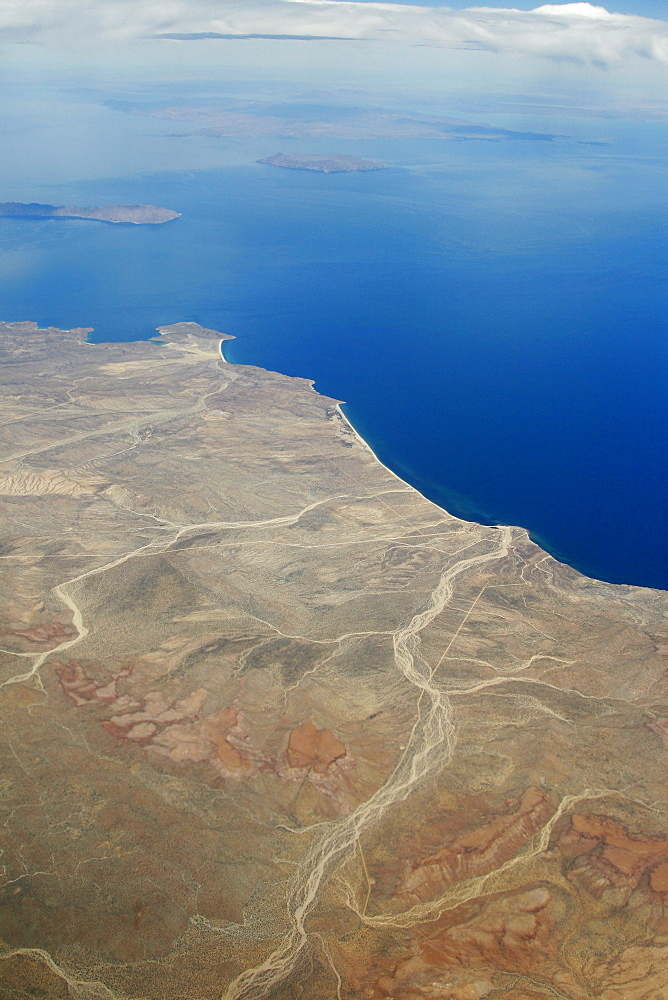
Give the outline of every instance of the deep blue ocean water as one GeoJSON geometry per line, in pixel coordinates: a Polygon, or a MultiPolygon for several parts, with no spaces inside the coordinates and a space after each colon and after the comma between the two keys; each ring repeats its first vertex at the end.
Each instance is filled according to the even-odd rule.
{"type": "Polygon", "coordinates": [[[277,151],[256,141],[247,163],[214,169],[158,173],[26,191],[22,199],[66,203],[152,202],[182,211],[182,218],[161,227],[118,226],[84,221],[0,219],[0,319],[33,319],[41,324],[95,326],[94,340],[128,340],[151,336],[156,326],[188,318],[236,336],[225,348],[227,359],[315,379],[317,390],[345,401],[349,419],[387,465],[449,511],[467,519],[522,525],[551,553],[593,577],[668,589],[668,370],[665,165],[649,126],[618,129],[611,147],[585,147],[574,141],[497,143],[343,144],[336,146],[397,164],[385,172],[329,175],[281,170],[253,163],[255,156],[277,151]]]}

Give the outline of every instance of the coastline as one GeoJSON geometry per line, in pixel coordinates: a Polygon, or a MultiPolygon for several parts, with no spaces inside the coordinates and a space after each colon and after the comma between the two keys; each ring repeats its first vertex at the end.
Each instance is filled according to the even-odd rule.
{"type": "MultiPolygon", "coordinates": [[[[626,589],[630,591],[649,591],[668,594],[668,590],[635,584],[613,582],[583,571],[551,551],[526,528],[521,525],[501,524],[487,524],[455,514],[436,501],[428,497],[416,486],[405,479],[382,461],[372,447],[358,431],[342,409],[344,403],[336,400],[336,409],[341,419],[348,427],[358,442],[372,457],[376,463],[401,484],[414,490],[425,501],[444,513],[450,518],[461,523],[499,530],[509,529],[524,533],[528,541],[540,548],[544,553],[556,562],[582,577],[595,583],[600,583],[608,586],[626,589]]],[[[236,339],[235,335],[228,335],[219,341],[219,351],[224,364],[236,365],[225,357],[223,346],[226,340],[236,339]]],[[[315,380],[306,379],[314,393],[321,395],[315,387],[315,380]]],[[[269,371],[256,365],[261,371],[269,371]]],[[[289,378],[295,377],[279,373],[289,378]]]]}
{"type": "Polygon", "coordinates": [[[543,539],[522,525],[499,523],[487,523],[455,514],[446,507],[429,497],[417,486],[405,479],[382,461],[367,441],[358,431],[342,409],[343,403],[336,403],[341,417],[351,429],[361,445],[367,450],[379,465],[403,484],[413,489],[428,503],[447,514],[450,518],[463,524],[471,524],[498,530],[510,529],[516,532],[523,532],[528,540],[556,562],[588,580],[608,586],[633,591],[647,591],[668,594],[668,589],[643,585],[608,580],[579,568],[562,557],[560,553],[553,551],[543,539]]]}
{"type": "Polygon", "coordinates": [[[83,345],[82,331],[0,323],[8,411],[0,473],[0,503],[5,513],[0,699],[9,745],[4,752],[7,904],[0,913],[0,979],[24,999],[26,983],[55,995],[63,981],[87,988],[91,968],[100,969],[101,990],[155,1000],[239,1000],[292,995],[305,976],[317,996],[426,995],[436,987],[452,998],[513,990],[520,974],[562,989],[573,983],[571,942],[598,934],[601,993],[638,968],[643,988],[661,988],[645,971],[663,946],[660,907],[668,858],[667,721],[664,704],[667,594],[587,579],[540,550],[520,528],[491,528],[454,518],[384,466],[333,401],[307,381],[224,360],[221,333],[187,322],[159,328],[160,340],[83,345]],[[618,901],[628,883],[627,858],[634,859],[634,904],[618,901]]]}
{"type": "MultiPolygon", "coordinates": [[[[439,510],[456,520],[462,521],[462,523],[477,523],[475,522],[468,522],[452,514],[439,505],[425,497],[420,491],[405,480],[384,463],[380,459],[371,446],[362,436],[347,417],[342,408],[344,402],[336,401],[335,408],[339,415],[340,419],[344,422],[358,442],[372,457],[374,461],[390,475],[404,486],[415,490],[427,503],[431,503],[439,510]]],[[[224,364],[236,364],[227,360],[224,354],[223,345],[227,339],[237,339],[232,335],[222,339],[219,343],[219,350],[224,364]]],[[[323,395],[315,387],[314,381],[306,380],[310,382],[310,389],[319,396],[323,395]]],[[[284,376],[290,378],[294,376],[284,376]]],[[[268,369],[259,369],[265,371],[268,369]]]]}
{"type": "MultiPolygon", "coordinates": [[[[421,491],[395,472],[381,460],[368,442],[357,430],[342,409],[343,403],[337,403],[336,408],[341,418],[350,429],[360,445],[368,452],[376,463],[399,482],[403,485],[412,489],[421,497],[423,501],[430,504],[453,520],[465,524],[482,525],[478,522],[461,518],[449,511],[444,507],[424,495],[421,491]]],[[[491,527],[506,528],[519,531],[525,531],[520,527],[507,525],[490,526],[491,527]]],[[[313,386],[313,391],[318,392],[313,386]]]]}

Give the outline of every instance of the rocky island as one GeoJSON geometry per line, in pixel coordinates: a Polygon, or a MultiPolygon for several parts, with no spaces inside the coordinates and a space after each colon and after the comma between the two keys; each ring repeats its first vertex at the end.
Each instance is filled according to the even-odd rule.
{"type": "Polygon", "coordinates": [[[264,998],[439,1000],[657,1000],[665,995],[668,960],[668,651],[668,594],[587,579],[537,548],[522,529],[484,527],[452,518],[384,468],[347,424],[336,402],[313,392],[309,382],[222,361],[219,333],[187,322],[163,328],[156,342],[87,344],[85,330],[39,329],[32,323],[0,324],[2,447],[0,497],[3,517],[0,644],[1,782],[0,994],[15,999],[257,1000],[264,998]]]}
{"type": "Polygon", "coordinates": [[[272,156],[257,160],[258,163],[290,169],[315,171],[324,173],[337,172],[345,172],[370,171],[386,169],[388,165],[378,162],[341,154],[329,155],[318,154],[310,155],[295,155],[278,153],[272,156]]]}
{"type": "Polygon", "coordinates": [[[180,213],[161,207],[150,205],[113,205],[98,207],[78,207],[70,206],[60,207],[45,204],[6,202],[0,204],[0,216],[13,217],[81,218],[116,223],[122,222],[136,224],[161,224],[180,217],[180,213]]]}

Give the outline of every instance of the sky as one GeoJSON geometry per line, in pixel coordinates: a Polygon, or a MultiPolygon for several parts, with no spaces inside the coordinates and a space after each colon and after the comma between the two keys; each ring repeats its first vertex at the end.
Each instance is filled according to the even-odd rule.
{"type": "MultiPolygon", "coordinates": [[[[665,19],[668,15],[668,0],[613,0],[606,6],[611,11],[650,18],[665,19]]],[[[468,0],[422,0],[422,6],[437,8],[444,7],[459,10],[474,6],[484,6],[488,8],[502,8],[510,6],[523,11],[529,11],[538,6],[537,0],[513,0],[512,5],[506,0],[487,0],[478,4],[473,4],[468,0]]],[[[402,3],[402,0],[386,0],[386,2],[394,4],[402,3]]],[[[374,2],[374,0],[360,0],[360,2],[374,2]]]]}
{"type": "Polygon", "coordinates": [[[506,9],[498,2],[456,9],[436,3],[424,5],[377,2],[370,0],[173,0],[158,5],[153,0],[5,0],[0,8],[0,42],[34,43],[71,48],[95,40],[117,41],[172,36],[220,35],[225,37],[250,35],[309,39],[396,41],[406,44],[448,47],[460,46],[595,62],[617,61],[632,55],[668,63],[668,22],[654,22],[635,13],[640,7],[652,6],[653,0],[623,0],[628,12],[612,13],[602,6],[583,2],[542,4],[530,10],[506,9]]]}
{"type": "Polygon", "coordinates": [[[7,83],[30,76],[44,80],[66,71],[96,77],[167,80],[225,77],[239,79],[289,80],[332,89],[358,89],[410,94],[441,89],[477,89],[479,93],[538,91],[585,93],[609,103],[667,102],[668,21],[638,15],[657,13],[658,0],[609,0],[616,10],[584,2],[532,5],[524,0],[515,0],[512,9],[492,0],[485,6],[465,7],[462,0],[452,0],[447,7],[436,0],[421,5],[369,0],[162,0],[4,0],[0,7],[0,79],[7,83]]]}

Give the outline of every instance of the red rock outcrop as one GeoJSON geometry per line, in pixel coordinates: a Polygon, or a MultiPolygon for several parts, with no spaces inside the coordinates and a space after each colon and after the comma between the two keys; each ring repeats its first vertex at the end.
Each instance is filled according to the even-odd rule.
{"type": "Polygon", "coordinates": [[[363,992],[367,997],[400,1000],[416,1000],[429,997],[447,1000],[481,1000],[493,991],[497,972],[519,974],[539,971],[540,965],[553,962],[556,954],[556,942],[553,938],[553,924],[549,913],[551,894],[545,887],[539,887],[490,900],[467,919],[463,911],[459,921],[454,913],[418,929],[407,948],[388,971],[372,974],[372,981],[363,992]]]}
{"type": "Polygon", "coordinates": [[[296,729],[291,732],[286,753],[288,763],[291,768],[312,770],[321,775],[337,760],[346,755],[346,748],[329,729],[319,730],[312,721],[304,723],[296,729]]]}
{"type": "Polygon", "coordinates": [[[481,968],[487,966],[515,971],[528,971],[534,964],[536,950],[546,948],[552,927],[548,912],[551,897],[548,889],[540,887],[515,895],[506,896],[492,901],[483,907],[482,911],[470,920],[429,937],[421,944],[420,953],[430,965],[438,967],[453,965],[481,968]]]}
{"type": "Polygon", "coordinates": [[[101,684],[87,674],[82,665],[75,661],[55,661],[54,665],[63,690],[78,707],[97,704],[107,706],[114,714],[102,721],[102,726],[114,737],[135,743],[177,763],[209,764],[219,777],[237,776],[252,766],[243,746],[239,749],[233,745],[238,728],[238,709],[227,706],[203,715],[204,707],[211,694],[204,688],[196,689],[183,699],[169,699],[161,691],[150,691],[139,699],[118,692],[119,681],[130,676],[133,671],[132,665],[126,665],[105,684],[101,684]]]}
{"type": "Polygon", "coordinates": [[[118,700],[117,686],[120,679],[130,676],[133,669],[131,665],[126,666],[112,676],[111,680],[105,684],[101,684],[94,679],[87,675],[82,665],[76,661],[54,661],[52,664],[55,668],[64,692],[73,700],[77,707],[98,702],[105,703],[111,703],[118,700]]]}
{"type": "Polygon", "coordinates": [[[73,626],[65,624],[59,621],[51,621],[23,629],[4,629],[0,631],[0,635],[11,637],[28,643],[54,647],[67,640],[73,638],[77,635],[77,631],[73,626]]]}
{"type": "Polygon", "coordinates": [[[650,886],[655,892],[668,893],[668,841],[644,836],[630,835],[622,825],[606,816],[587,814],[574,814],[571,819],[571,828],[559,838],[558,847],[564,857],[575,861],[572,870],[572,876],[583,882],[590,893],[600,897],[608,888],[623,889],[627,898],[648,872],[650,886]]]}
{"type": "Polygon", "coordinates": [[[417,862],[407,862],[403,878],[397,895],[411,902],[424,901],[438,896],[446,886],[460,880],[475,877],[491,871],[512,856],[547,822],[554,810],[545,793],[535,787],[529,787],[516,802],[509,804],[508,812],[459,836],[438,853],[417,862]]]}

